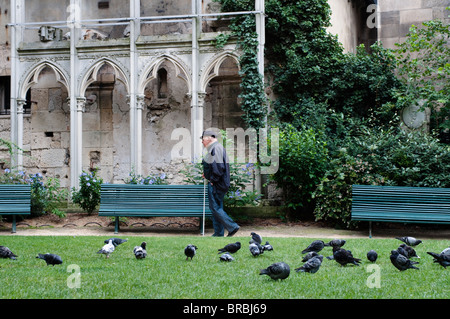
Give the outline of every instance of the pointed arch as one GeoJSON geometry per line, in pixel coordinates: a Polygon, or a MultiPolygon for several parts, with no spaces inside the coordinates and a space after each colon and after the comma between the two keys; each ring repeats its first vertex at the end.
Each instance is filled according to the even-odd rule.
{"type": "Polygon", "coordinates": [[[129,82],[129,78],[126,74],[123,67],[119,66],[117,62],[111,59],[106,57],[102,57],[91,65],[85,73],[80,83],[79,92],[80,92],[79,96],[84,96],[87,88],[93,83],[97,81],[100,68],[104,65],[107,64],[113,68],[116,75],[116,79],[124,84],[126,88],[127,92],[130,92],[129,82]]]}
{"type": "Polygon", "coordinates": [[[199,90],[204,93],[208,84],[213,78],[219,75],[219,70],[223,62],[228,58],[232,58],[236,62],[238,69],[240,69],[239,58],[234,52],[229,51],[225,51],[216,55],[206,63],[206,67],[202,68],[200,79],[200,83],[199,90]]]}
{"type": "Polygon", "coordinates": [[[56,77],[56,81],[60,83],[65,86],[69,93],[69,77],[63,70],[60,66],[53,62],[46,60],[41,61],[31,68],[31,70],[28,74],[24,75],[24,80],[20,82],[20,87],[18,93],[18,98],[25,99],[27,91],[34,85],[38,83],[38,78],[43,69],[47,67],[51,68],[54,72],[56,77]]]}
{"type": "Polygon", "coordinates": [[[138,87],[138,91],[140,94],[144,94],[144,90],[148,83],[154,79],[158,79],[158,71],[160,67],[163,63],[167,61],[172,63],[175,67],[176,77],[182,79],[186,82],[188,89],[188,93],[191,93],[191,77],[187,67],[180,61],[175,58],[168,55],[162,55],[155,59],[144,71],[140,79],[138,87]]]}

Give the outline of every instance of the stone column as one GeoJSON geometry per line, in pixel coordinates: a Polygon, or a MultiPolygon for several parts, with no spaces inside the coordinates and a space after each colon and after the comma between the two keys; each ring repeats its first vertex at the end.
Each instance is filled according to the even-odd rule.
{"type": "Polygon", "coordinates": [[[85,98],[77,96],[78,83],[79,79],[79,66],[78,55],[76,45],[80,35],[80,22],[79,22],[81,15],[81,0],[70,0],[70,7],[71,11],[68,19],[68,23],[70,31],[70,77],[69,94],[70,116],[70,167],[71,171],[70,176],[70,184],[71,188],[79,189],[79,176],[82,170],[82,113],[84,109],[85,98]]]}
{"type": "MultiPolygon", "coordinates": [[[[258,61],[258,69],[264,84],[264,56],[265,34],[265,13],[264,15],[265,7],[265,0],[255,0],[255,11],[261,11],[261,13],[257,13],[255,17],[256,19],[256,30],[258,41],[258,51],[257,55],[258,61]]],[[[261,170],[259,166],[256,166],[255,171],[255,176],[254,187],[256,192],[261,193],[262,189],[262,185],[261,170]]],[[[267,117],[265,120],[266,124],[267,129],[267,117]]]]}
{"type": "Polygon", "coordinates": [[[24,99],[18,99],[16,101],[17,103],[16,107],[17,129],[17,139],[16,144],[18,148],[17,151],[17,158],[16,169],[21,170],[23,169],[23,131],[24,130],[23,123],[24,105],[26,105],[26,100],[24,99]]]}
{"type": "MultiPolygon", "coordinates": [[[[11,142],[21,147],[23,136],[23,104],[21,104],[21,100],[19,94],[19,84],[21,72],[20,64],[17,49],[23,37],[23,28],[22,24],[24,21],[25,5],[24,0],[11,0],[11,46],[10,50],[11,58],[11,70],[10,103],[10,110],[11,126],[10,130],[11,138],[11,142]],[[21,105],[20,118],[19,120],[19,113],[18,109],[21,105]]],[[[13,168],[22,169],[23,162],[22,161],[22,152],[18,150],[11,155],[11,164],[13,168]]]]}
{"type": "Polygon", "coordinates": [[[131,19],[130,24],[130,86],[129,90],[128,101],[130,108],[129,116],[130,122],[130,171],[133,170],[137,174],[141,174],[142,152],[142,107],[139,111],[139,105],[137,93],[138,65],[139,54],[136,45],[136,41],[140,33],[140,0],[130,0],[130,15],[131,19]]]}
{"type": "Polygon", "coordinates": [[[201,30],[201,22],[199,16],[198,16],[201,12],[200,2],[197,0],[192,0],[192,52],[191,65],[192,71],[191,96],[191,152],[193,161],[201,158],[202,154],[202,146],[200,142],[200,137],[203,130],[203,107],[199,105],[199,47],[198,40],[201,30]]]}

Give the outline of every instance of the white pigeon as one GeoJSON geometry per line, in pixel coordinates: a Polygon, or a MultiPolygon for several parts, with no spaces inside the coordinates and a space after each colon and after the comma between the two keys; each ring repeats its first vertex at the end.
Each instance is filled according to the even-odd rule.
{"type": "Polygon", "coordinates": [[[97,253],[99,254],[103,254],[107,257],[105,258],[109,258],[109,256],[115,249],[114,245],[113,244],[111,238],[108,243],[109,244],[105,244],[97,253]]]}
{"type": "Polygon", "coordinates": [[[136,259],[144,259],[147,255],[146,246],[146,242],[141,242],[143,243],[139,246],[135,246],[133,250],[134,256],[135,254],[136,259]]]}

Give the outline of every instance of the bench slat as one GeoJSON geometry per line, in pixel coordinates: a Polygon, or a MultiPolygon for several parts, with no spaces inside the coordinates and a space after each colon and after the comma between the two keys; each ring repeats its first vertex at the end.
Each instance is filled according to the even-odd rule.
{"type": "Polygon", "coordinates": [[[208,195],[204,193],[204,185],[147,185],[125,184],[101,184],[101,196],[99,212],[99,216],[111,216],[116,217],[116,233],[118,230],[118,223],[117,218],[130,216],[139,217],[196,217],[203,218],[203,209],[205,212],[205,217],[210,217],[211,213],[208,203],[208,195]],[[203,204],[205,198],[205,206],[203,204]]]}
{"type": "Polygon", "coordinates": [[[352,198],[351,219],[358,221],[369,221],[414,223],[450,224],[450,188],[444,188],[414,187],[390,186],[357,185],[352,185],[352,198]]]}

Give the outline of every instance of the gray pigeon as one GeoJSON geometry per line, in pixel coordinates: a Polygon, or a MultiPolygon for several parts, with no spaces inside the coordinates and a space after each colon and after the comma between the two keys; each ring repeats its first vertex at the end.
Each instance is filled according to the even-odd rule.
{"type": "Polygon", "coordinates": [[[407,236],[403,236],[405,237],[397,237],[395,238],[401,241],[410,246],[416,246],[423,242],[421,241],[423,240],[419,240],[413,237],[407,236]]]}
{"type": "Polygon", "coordinates": [[[309,252],[314,251],[318,253],[319,252],[325,247],[325,243],[321,240],[316,240],[312,242],[307,248],[302,251],[302,254],[309,252]]]}
{"type": "Polygon", "coordinates": [[[105,258],[109,258],[110,254],[115,251],[115,246],[113,244],[113,239],[109,239],[108,243],[103,246],[97,253],[99,254],[103,254],[107,257],[105,258]]]}
{"type": "Polygon", "coordinates": [[[146,242],[142,242],[140,246],[135,246],[133,250],[134,256],[135,254],[136,259],[142,259],[146,258],[147,254],[146,247],[146,242]]]}
{"type": "Polygon", "coordinates": [[[262,246],[264,247],[264,251],[273,251],[273,247],[267,240],[266,243],[262,246]]]}
{"type": "Polygon", "coordinates": [[[375,262],[377,259],[378,255],[376,251],[374,250],[370,250],[367,254],[367,259],[371,262],[375,262]]]}
{"type": "Polygon", "coordinates": [[[227,262],[234,261],[234,258],[230,255],[231,254],[227,252],[223,254],[219,257],[220,261],[225,261],[227,262]]]}
{"type": "Polygon", "coordinates": [[[261,244],[262,242],[262,237],[258,234],[254,232],[251,232],[252,240],[257,243],[261,244]]]}
{"type": "Polygon", "coordinates": [[[127,239],[122,239],[113,237],[113,238],[106,239],[104,242],[106,244],[110,241],[108,240],[112,240],[112,245],[113,243],[114,247],[117,247],[119,245],[124,243],[127,242],[127,239]]]}
{"type": "Polygon", "coordinates": [[[38,254],[37,258],[45,260],[46,263],[48,267],[48,265],[52,265],[53,266],[58,264],[62,264],[63,262],[60,256],[55,254],[47,253],[45,254],[38,254]]]}
{"type": "Polygon", "coordinates": [[[427,254],[431,255],[434,259],[432,260],[436,263],[438,263],[445,268],[448,266],[450,266],[450,248],[446,248],[441,253],[427,252],[427,254]]]}
{"type": "Polygon", "coordinates": [[[298,272],[303,272],[316,273],[319,269],[321,265],[323,259],[323,255],[319,255],[311,258],[303,265],[301,267],[294,269],[298,272]]]}
{"type": "Polygon", "coordinates": [[[241,247],[241,243],[239,242],[234,242],[236,243],[231,243],[224,246],[223,248],[219,249],[218,248],[219,253],[229,252],[230,253],[236,253],[241,247]]]}
{"type": "Polygon", "coordinates": [[[408,259],[408,258],[401,254],[396,250],[392,250],[391,253],[390,258],[391,262],[398,270],[403,271],[409,269],[420,269],[416,267],[415,268],[414,264],[418,264],[418,262],[415,262],[408,259]]]}
{"type": "Polygon", "coordinates": [[[14,254],[8,247],[4,246],[0,246],[0,258],[7,258],[11,259],[16,260],[17,255],[14,254]]]}
{"type": "Polygon", "coordinates": [[[325,247],[330,247],[328,246],[335,247],[339,247],[339,248],[343,246],[346,242],[345,240],[341,239],[334,239],[329,242],[324,244],[325,247]]]}
{"type": "Polygon", "coordinates": [[[192,260],[196,253],[196,251],[198,248],[197,246],[190,244],[185,247],[184,252],[186,256],[186,260],[188,260],[190,257],[190,260],[192,260]]]}
{"type": "Polygon", "coordinates": [[[313,251],[311,252],[309,252],[303,257],[302,262],[305,262],[314,257],[319,256],[319,254],[317,252],[313,251]]]}
{"type": "Polygon", "coordinates": [[[249,249],[254,258],[258,256],[264,252],[264,247],[259,244],[254,242],[249,245],[249,249]]]}
{"type": "Polygon", "coordinates": [[[261,269],[260,271],[260,275],[268,275],[271,279],[276,280],[281,279],[281,280],[285,279],[289,276],[290,272],[290,268],[289,265],[283,262],[278,262],[271,265],[265,269],[261,269]]]}

